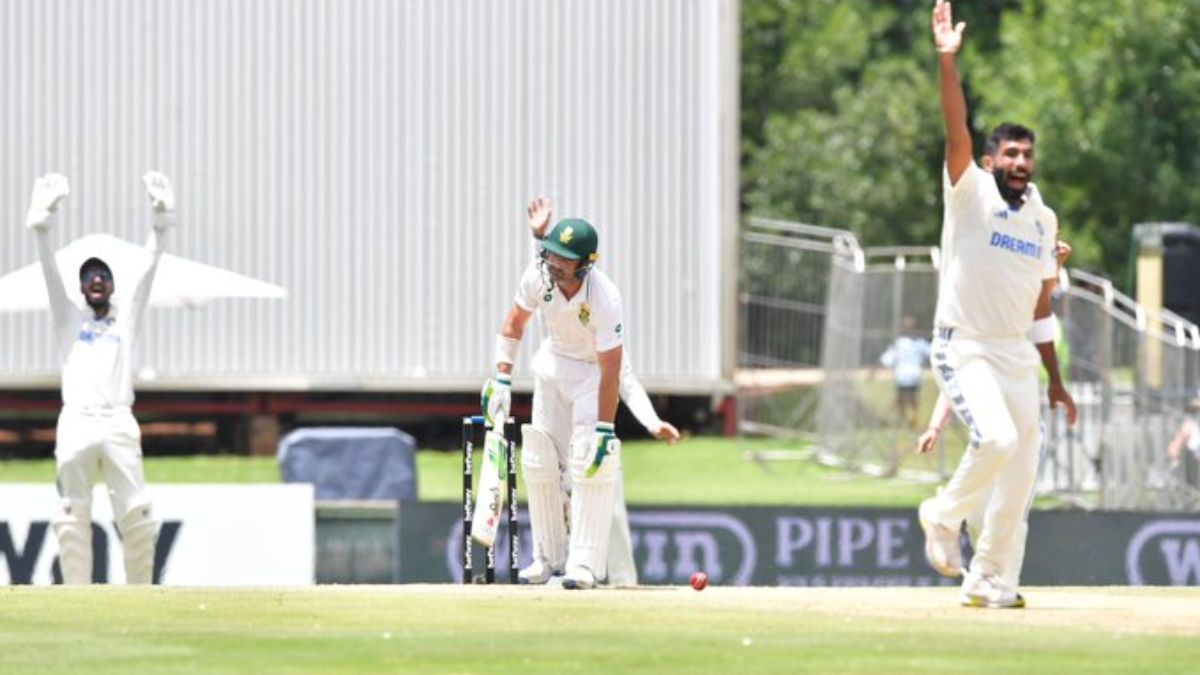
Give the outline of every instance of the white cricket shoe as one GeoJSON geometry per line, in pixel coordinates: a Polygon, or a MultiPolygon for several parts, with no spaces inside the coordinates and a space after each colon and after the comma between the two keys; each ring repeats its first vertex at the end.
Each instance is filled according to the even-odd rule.
{"type": "Polygon", "coordinates": [[[926,537],[925,548],[925,553],[930,565],[941,574],[948,577],[956,577],[962,575],[962,551],[959,533],[950,528],[935,522],[927,515],[932,508],[933,497],[921,502],[918,511],[919,521],[926,537]]]}
{"type": "Polygon", "coordinates": [[[1013,589],[1006,586],[996,575],[983,575],[967,572],[964,576],[964,580],[961,590],[960,601],[963,606],[985,608],[1023,608],[1027,605],[1022,595],[1013,589]]]}
{"type": "Polygon", "coordinates": [[[596,580],[593,574],[587,569],[583,567],[575,567],[567,572],[563,580],[563,587],[567,589],[578,590],[585,590],[594,588],[596,585],[596,580]]]}
{"type": "Polygon", "coordinates": [[[561,574],[561,571],[556,570],[543,560],[539,559],[535,559],[530,565],[523,569],[518,574],[518,579],[520,584],[541,585],[547,584],[554,575],[561,574]]]}

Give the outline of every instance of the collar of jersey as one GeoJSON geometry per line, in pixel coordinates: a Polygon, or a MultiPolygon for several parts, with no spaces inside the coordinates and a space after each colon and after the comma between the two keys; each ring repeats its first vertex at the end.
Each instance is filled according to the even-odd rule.
{"type": "Polygon", "coordinates": [[[553,291],[565,300],[569,304],[578,304],[585,301],[590,292],[590,273],[583,279],[581,289],[571,298],[567,299],[561,288],[557,284],[553,284],[553,291]]]}
{"type": "Polygon", "coordinates": [[[87,321],[98,323],[116,319],[120,309],[118,304],[110,296],[109,305],[109,313],[102,319],[96,319],[93,308],[85,302],[83,308],[84,315],[87,321]]]}

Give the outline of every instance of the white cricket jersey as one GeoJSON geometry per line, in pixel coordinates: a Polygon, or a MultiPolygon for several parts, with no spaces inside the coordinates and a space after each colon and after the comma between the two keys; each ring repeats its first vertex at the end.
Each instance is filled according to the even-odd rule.
{"type": "Polygon", "coordinates": [[[568,301],[560,289],[543,276],[538,262],[533,262],[526,269],[521,278],[514,301],[528,311],[539,313],[545,332],[543,347],[556,355],[587,362],[596,362],[598,353],[606,352],[622,345],[624,332],[621,299],[615,284],[602,272],[594,268],[586,275],[582,288],[568,301]]]}
{"type": "Polygon", "coordinates": [[[939,327],[960,329],[981,338],[996,339],[1024,338],[1031,328],[1043,280],[1055,278],[1057,270],[1055,248],[1058,225],[1057,216],[1043,201],[1031,182],[1022,208],[1013,209],[1001,196],[993,175],[972,162],[956,184],[951,187],[948,173],[943,170],[944,219],[941,237],[941,263],[935,324],[939,327]]]}
{"type": "MultiPolygon", "coordinates": [[[[82,308],[71,301],[61,278],[45,231],[38,231],[39,252],[55,325],[55,331],[60,353],[62,373],[62,397],[65,408],[102,408],[129,407],[134,403],[132,351],[162,250],[163,232],[157,232],[151,247],[151,263],[128,296],[128,303],[118,303],[118,297],[110,298],[110,310],[105,318],[97,319],[92,308],[85,304],[82,308]]],[[[114,283],[131,283],[121,279],[114,279],[114,283]]]]}

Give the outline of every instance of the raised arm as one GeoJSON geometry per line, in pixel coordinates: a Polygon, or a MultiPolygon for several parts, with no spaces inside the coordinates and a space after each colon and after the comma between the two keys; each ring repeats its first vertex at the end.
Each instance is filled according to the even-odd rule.
{"type": "Polygon", "coordinates": [[[168,230],[175,225],[175,196],[170,182],[166,175],[151,170],[142,178],[152,207],[153,219],[153,230],[147,242],[147,249],[151,256],[150,264],[144,275],[139,279],[132,298],[132,309],[136,323],[140,326],[140,320],[147,305],[159,261],[164,250],[168,230]]]}
{"type": "Polygon", "coordinates": [[[945,0],[937,0],[932,16],[932,30],[936,47],[939,53],[941,88],[940,94],[946,132],[946,162],[951,185],[955,185],[973,161],[973,148],[967,120],[967,109],[965,97],[957,67],[957,54],[962,44],[965,21],[954,25],[951,8],[951,3],[945,0]]]}
{"type": "Polygon", "coordinates": [[[63,326],[69,319],[72,305],[60,273],[50,239],[50,233],[52,217],[60,203],[69,195],[69,183],[65,176],[58,174],[48,174],[35,180],[25,226],[35,231],[37,249],[48,296],[53,319],[56,328],[63,326]]]}

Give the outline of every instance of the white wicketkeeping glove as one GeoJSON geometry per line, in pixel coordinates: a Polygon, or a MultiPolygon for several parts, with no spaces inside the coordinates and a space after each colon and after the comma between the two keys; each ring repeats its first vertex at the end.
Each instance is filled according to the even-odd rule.
{"type": "Polygon", "coordinates": [[[492,429],[500,429],[508,419],[511,406],[511,375],[497,372],[496,376],[485,381],[481,394],[482,411],[486,422],[492,429]]]}
{"type": "Polygon", "coordinates": [[[26,222],[26,226],[30,228],[44,228],[49,226],[50,217],[56,210],[58,206],[70,193],[69,184],[67,178],[60,174],[52,173],[36,178],[32,191],[26,222]]]}
{"type": "Polygon", "coordinates": [[[142,178],[154,211],[158,213],[164,213],[173,211],[175,207],[175,195],[170,180],[165,174],[155,171],[149,171],[142,178]]]}

